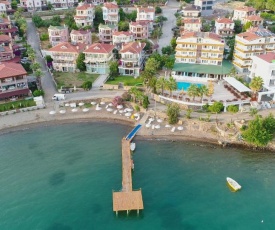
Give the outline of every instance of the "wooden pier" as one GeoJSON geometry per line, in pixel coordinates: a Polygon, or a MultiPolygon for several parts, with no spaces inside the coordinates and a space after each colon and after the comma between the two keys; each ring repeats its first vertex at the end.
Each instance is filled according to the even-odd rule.
{"type": "Polygon", "coordinates": [[[127,211],[127,215],[130,210],[137,210],[138,214],[140,210],[144,209],[141,190],[133,191],[132,184],[132,163],[130,147],[130,140],[126,140],[124,137],[122,140],[122,190],[119,192],[114,192],[113,190],[113,209],[116,213],[117,215],[118,211],[127,211]]]}

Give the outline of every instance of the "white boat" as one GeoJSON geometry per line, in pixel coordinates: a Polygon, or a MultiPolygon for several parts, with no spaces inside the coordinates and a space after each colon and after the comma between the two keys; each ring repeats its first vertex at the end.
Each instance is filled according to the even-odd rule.
{"type": "Polygon", "coordinates": [[[241,189],[241,187],[236,181],[229,177],[226,178],[226,179],[229,186],[235,191],[237,191],[241,189]]]}
{"type": "Polygon", "coordinates": [[[133,151],[135,150],[136,146],[136,145],[133,141],[130,145],[130,150],[133,151]]]}

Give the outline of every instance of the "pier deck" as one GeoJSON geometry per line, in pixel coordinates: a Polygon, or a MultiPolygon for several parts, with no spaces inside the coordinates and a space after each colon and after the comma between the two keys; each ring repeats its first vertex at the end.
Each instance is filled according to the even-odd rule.
{"type": "Polygon", "coordinates": [[[130,140],[126,140],[124,137],[122,140],[122,188],[121,192],[113,192],[113,211],[117,212],[120,211],[127,211],[127,213],[131,210],[136,210],[138,211],[144,208],[143,205],[142,195],[141,190],[135,191],[133,191],[132,186],[132,162],[130,148],[130,140]]]}

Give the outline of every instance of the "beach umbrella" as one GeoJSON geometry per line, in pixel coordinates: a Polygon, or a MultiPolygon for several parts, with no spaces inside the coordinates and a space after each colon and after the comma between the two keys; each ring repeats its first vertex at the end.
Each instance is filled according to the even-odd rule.
{"type": "Polygon", "coordinates": [[[168,124],[164,126],[167,128],[170,128],[172,126],[168,124]]]}
{"type": "Polygon", "coordinates": [[[112,107],[114,105],[111,103],[109,103],[108,106],[112,107]]]}
{"type": "Polygon", "coordinates": [[[82,102],[81,102],[77,105],[82,106],[85,104],[82,102]]]}
{"type": "Polygon", "coordinates": [[[81,111],[86,112],[90,111],[89,110],[88,108],[85,108],[81,111]]]}
{"type": "Polygon", "coordinates": [[[129,112],[125,113],[126,118],[127,117],[130,117],[132,115],[130,114],[132,113],[129,112]]]}
{"type": "Polygon", "coordinates": [[[101,107],[97,106],[96,109],[98,111],[102,109],[101,107]]]}
{"type": "Polygon", "coordinates": [[[154,118],[149,118],[150,123],[151,122],[154,121],[154,118]]]}
{"type": "Polygon", "coordinates": [[[160,125],[155,125],[155,129],[160,129],[160,125]]]}
{"type": "Polygon", "coordinates": [[[122,109],[123,107],[123,105],[117,105],[117,109],[122,109]]]}
{"type": "Polygon", "coordinates": [[[68,103],[66,103],[65,106],[68,107],[71,105],[68,103]]]}
{"type": "Polygon", "coordinates": [[[75,108],[70,111],[74,112],[77,112],[79,110],[75,108]]]}
{"type": "Polygon", "coordinates": [[[181,126],[180,125],[177,129],[181,131],[182,129],[183,131],[183,127],[181,126]]]}
{"type": "Polygon", "coordinates": [[[52,115],[56,114],[56,111],[50,111],[49,114],[52,115]]]}
{"type": "Polygon", "coordinates": [[[112,112],[114,110],[111,108],[107,108],[108,113],[109,112],[112,112]]]}
{"type": "Polygon", "coordinates": [[[146,126],[148,128],[152,125],[149,123],[147,123],[146,126]]]}
{"type": "Polygon", "coordinates": [[[66,110],[60,110],[59,113],[61,114],[65,114],[66,112],[66,110]]]}
{"type": "Polygon", "coordinates": [[[123,110],[119,110],[119,113],[123,113],[125,111],[123,110]]]}
{"type": "Polygon", "coordinates": [[[134,110],[130,108],[127,109],[128,112],[132,112],[134,110]]]}
{"type": "Polygon", "coordinates": [[[93,101],[92,100],[91,105],[96,105],[97,103],[93,101]]]}
{"type": "Polygon", "coordinates": [[[103,102],[100,102],[101,105],[105,105],[105,102],[101,101],[103,102]]]}
{"type": "Polygon", "coordinates": [[[161,123],[163,120],[162,119],[158,119],[157,122],[161,123]]]}
{"type": "Polygon", "coordinates": [[[140,114],[139,113],[135,113],[134,116],[140,116],[140,114]]]}

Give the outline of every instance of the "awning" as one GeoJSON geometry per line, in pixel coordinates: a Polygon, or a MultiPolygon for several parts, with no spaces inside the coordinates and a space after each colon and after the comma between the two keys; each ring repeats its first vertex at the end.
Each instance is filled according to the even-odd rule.
{"type": "Polygon", "coordinates": [[[28,95],[29,93],[29,89],[27,88],[25,89],[21,89],[8,92],[4,92],[0,93],[0,99],[8,98],[13,96],[28,95]]]}
{"type": "Polygon", "coordinates": [[[237,91],[242,92],[250,92],[251,90],[239,81],[232,77],[227,77],[223,78],[223,79],[237,90],[237,91]]]}

